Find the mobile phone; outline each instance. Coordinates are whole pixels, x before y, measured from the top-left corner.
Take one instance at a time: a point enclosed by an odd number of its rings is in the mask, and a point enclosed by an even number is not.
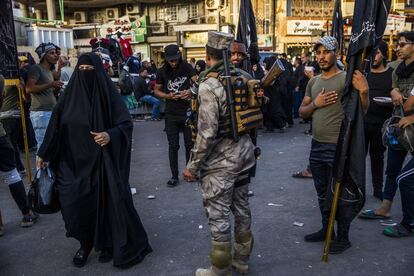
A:
[[[305,71],[313,71],[316,69],[312,66],[305,66],[304,70],[305,68]]]

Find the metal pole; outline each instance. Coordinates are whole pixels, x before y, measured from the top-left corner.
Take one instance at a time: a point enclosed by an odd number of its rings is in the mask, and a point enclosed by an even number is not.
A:
[[[324,248],[322,259],[322,261],[327,262],[328,262],[329,248],[330,250],[331,241],[333,233],[334,226],[336,213],[339,199],[340,189],[340,183],[338,180],[335,184],[335,189],[334,196],[330,212],[330,214],[327,232]]]
[[[25,153],[26,165],[28,175],[29,183],[30,183],[32,179],[30,161],[27,132],[27,127],[25,114],[23,100],[23,90],[20,86],[20,79],[6,79],[5,81],[5,85],[8,86],[16,86],[18,90],[19,98],[19,103],[21,115],[24,144]]]

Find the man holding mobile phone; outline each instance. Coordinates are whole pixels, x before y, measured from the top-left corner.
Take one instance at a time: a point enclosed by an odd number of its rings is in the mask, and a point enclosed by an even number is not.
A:
[[[157,97],[166,101],[165,114],[165,130],[167,135],[169,146],[169,158],[172,177],[167,183],[167,187],[174,187],[179,183],[178,176],[178,151],[180,147],[179,142],[179,133],[183,132],[186,155],[186,162],[188,162],[191,149],[193,145],[191,129],[186,124],[186,115],[187,111],[190,107],[190,100],[192,96],[190,89],[191,82],[196,82],[197,78],[196,72],[191,65],[182,60],[180,49],[177,45],[172,44],[165,47],[164,52],[165,62],[164,66],[157,71],[156,77],[155,94]]]

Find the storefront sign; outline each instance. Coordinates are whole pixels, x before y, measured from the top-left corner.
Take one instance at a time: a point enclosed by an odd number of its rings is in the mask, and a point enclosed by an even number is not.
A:
[[[387,22],[387,26],[385,32],[383,33],[387,35],[391,34],[391,30],[395,34],[399,32],[401,32],[405,30],[405,16],[401,15],[390,14],[388,17]]]
[[[322,20],[288,20],[287,23],[287,35],[313,35],[315,31],[321,31],[326,29],[325,24],[326,26],[326,21]]]
[[[184,48],[199,47],[205,47],[206,43],[207,45],[208,36],[208,32],[187,32],[189,33],[185,33],[184,37],[183,46]]]

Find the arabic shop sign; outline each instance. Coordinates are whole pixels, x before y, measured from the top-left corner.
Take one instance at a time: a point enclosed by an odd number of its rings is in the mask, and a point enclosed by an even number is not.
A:
[[[327,29],[326,28],[326,21],[322,20],[288,20],[287,23],[287,35],[312,35],[315,31],[319,31]]]
[[[387,21],[387,25],[384,34],[389,35],[392,30],[395,35],[397,32],[401,32],[405,30],[405,16],[401,15],[390,14],[388,17]]]

